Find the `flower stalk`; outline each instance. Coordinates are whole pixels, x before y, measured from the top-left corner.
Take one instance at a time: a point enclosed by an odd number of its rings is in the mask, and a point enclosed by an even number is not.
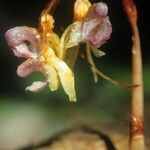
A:
[[[132,74],[132,84],[135,85],[140,85],[137,87],[132,88],[131,107],[130,129],[130,150],[134,150],[138,149],[139,150],[143,150],[145,149],[144,132],[144,103],[143,84],[143,80],[142,61],[141,48],[140,43],[140,39],[138,27],[137,22],[137,12],[135,4],[133,0],[124,0],[123,5],[132,31]]]

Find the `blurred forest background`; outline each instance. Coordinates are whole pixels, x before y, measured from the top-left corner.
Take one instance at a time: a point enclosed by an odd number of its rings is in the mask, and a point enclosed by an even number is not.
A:
[[[25,87],[31,84],[34,80],[42,78],[41,73],[34,73],[29,77],[24,79],[20,78],[16,75],[16,67],[23,61],[14,56],[7,44],[4,37],[5,32],[12,27],[24,25],[34,27],[38,27],[38,19],[41,12],[48,2],[50,0],[1,0],[0,3],[0,150],[11,149],[37,142],[50,136],[68,127],[82,124],[86,124],[97,127],[103,132],[109,135],[119,148],[120,143],[124,144],[128,142],[129,123],[130,103],[130,99],[131,93],[130,89],[122,88],[111,84],[100,78],[98,84],[94,84],[92,73],[86,63],[79,57],[74,68],[77,94],[79,100],[75,103],[70,103],[62,88],[55,92],[50,92],[48,88],[36,94],[27,92],[25,92]],[[95,60],[98,67],[111,77],[117,80],[130,83],[131,81],[131,36],[130,29],[125,15],[122,8],[122,0],[105,0],[109,8],[109,15],[113,28],[113,32],[110,40],[100,49],[106,52],[105,56]],[[149,59],[150,55],[149,45],[150,41],[150,35],[149,8],[148,1],[136,0],[139,16],[139,26],[143,56],[143,62],[145,97],[145,129],[147,143],[150,136],[150,108],[149,110],[150,102],[149,100],[150,96],[150,71],[149,67],[150,63]],[[61,0],[61,2],[54,14],[55,20],[55,31],[61,35],[63,28],[66,28],[72,21],[74,0]],[[99,1],[97,0],[91,0],[92,3]]]

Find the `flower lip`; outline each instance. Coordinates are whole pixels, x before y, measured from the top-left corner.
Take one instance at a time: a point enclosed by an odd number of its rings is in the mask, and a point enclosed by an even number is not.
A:
[[[100,3],[96,3],[91,6],[87,14],[82,23],[82,41],[91,45],[95,47],[96,48],[98,48],[105,43],[109,39],[112,32],[112,28],[110,20],[109,22],[109,17],[107,17],[108,12],[108,8],[106,4],[101,2]]]
[[[98,3],[96,4],[98,4],[97,11],[97,13],[98,11],[100,15],[104,17],[106,17],[108,14],[108,8],[106,4],[102,2]]]
[[[20,65],[18,66],[17,71],[17,75],[21,77],[26,77],[32,73],[35,72],[39,71],[42,72],[42,63],[38,61],[35,59],[30,58],[28,59]]]
[[[93,30],[93,33],[91,32],[91,39],[90,37],[87,41],[91,43],[93,43],[91,44],[95,46],[94,47],[98,48],[100,47],[107,42],[108,38],[109,39],[112,32],[112,29],[110,21],[109,22],[108,18],[105,18],[103,23],[102,23],[100,27],[95,29],[96,33],[95,34]],[[92,35],[93,34],[93,37]]]
[[[20,26],[22,27],[15,27],[10,29],[6,32],[5,37],[8,42],[8,45],[11,47],[15,46],[13,45],[18,45],[23,41],[29,41],[31,45],[32,44],[33,46],[37,46],[34,44],[36,43],[35,41],[37,37],[35,36],[36,34],[36,30],[33,29],[35,28],[31,28],[24,26]]]
[[[94,17],[100,18],[98,17],[102,18],[103,16],[103,18],[107,16],[108,14],[108,8],[106,4],[102,2],[98,2],[100,3],[94,3],[90,8],[86,16],[85,15],[85,20],[89,20],[93,19],[94,14],[96,16]]]
[[[36,57],[38,52],[38,44],[39,36],[37,32],[36,33],[36,29],[27,27],[25,26],[21,26],[23,27],[15,27],[11,29],[6,32],[5,37],[9,46],[11,47],[15,55],[19,57],[29,58]]]

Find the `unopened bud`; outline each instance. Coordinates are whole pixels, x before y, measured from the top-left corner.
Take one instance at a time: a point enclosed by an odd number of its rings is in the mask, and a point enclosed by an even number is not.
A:
[[[79,21],[83,20],[86,15],[88,11],[91,6],[91,2],[90,4],[89,0],[76,0],[75,4],[74,5],[74,21]]]
[[[44,32],[48,32],[52,30],[53,30],[54,26],[54,20],[52,16],[46,13],[47,14],[43,14],[40,21],[43,33]]]

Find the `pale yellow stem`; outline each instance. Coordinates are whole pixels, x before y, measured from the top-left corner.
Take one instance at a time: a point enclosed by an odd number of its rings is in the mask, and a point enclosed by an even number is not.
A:
[[[140,86],[133,88],[132,89],[131,110],[130,131],[130,150],[145,150],[144,130],[144,101],[143,86],[143,82],[142,57],[141,53],[140,38],[137,23],[137,12],[136,7],[133,0],[124,0],[124,8],[126,12],[131,28],[132,32],[132,43],[133,41],[132,50],[132,85],[137,84]]]

